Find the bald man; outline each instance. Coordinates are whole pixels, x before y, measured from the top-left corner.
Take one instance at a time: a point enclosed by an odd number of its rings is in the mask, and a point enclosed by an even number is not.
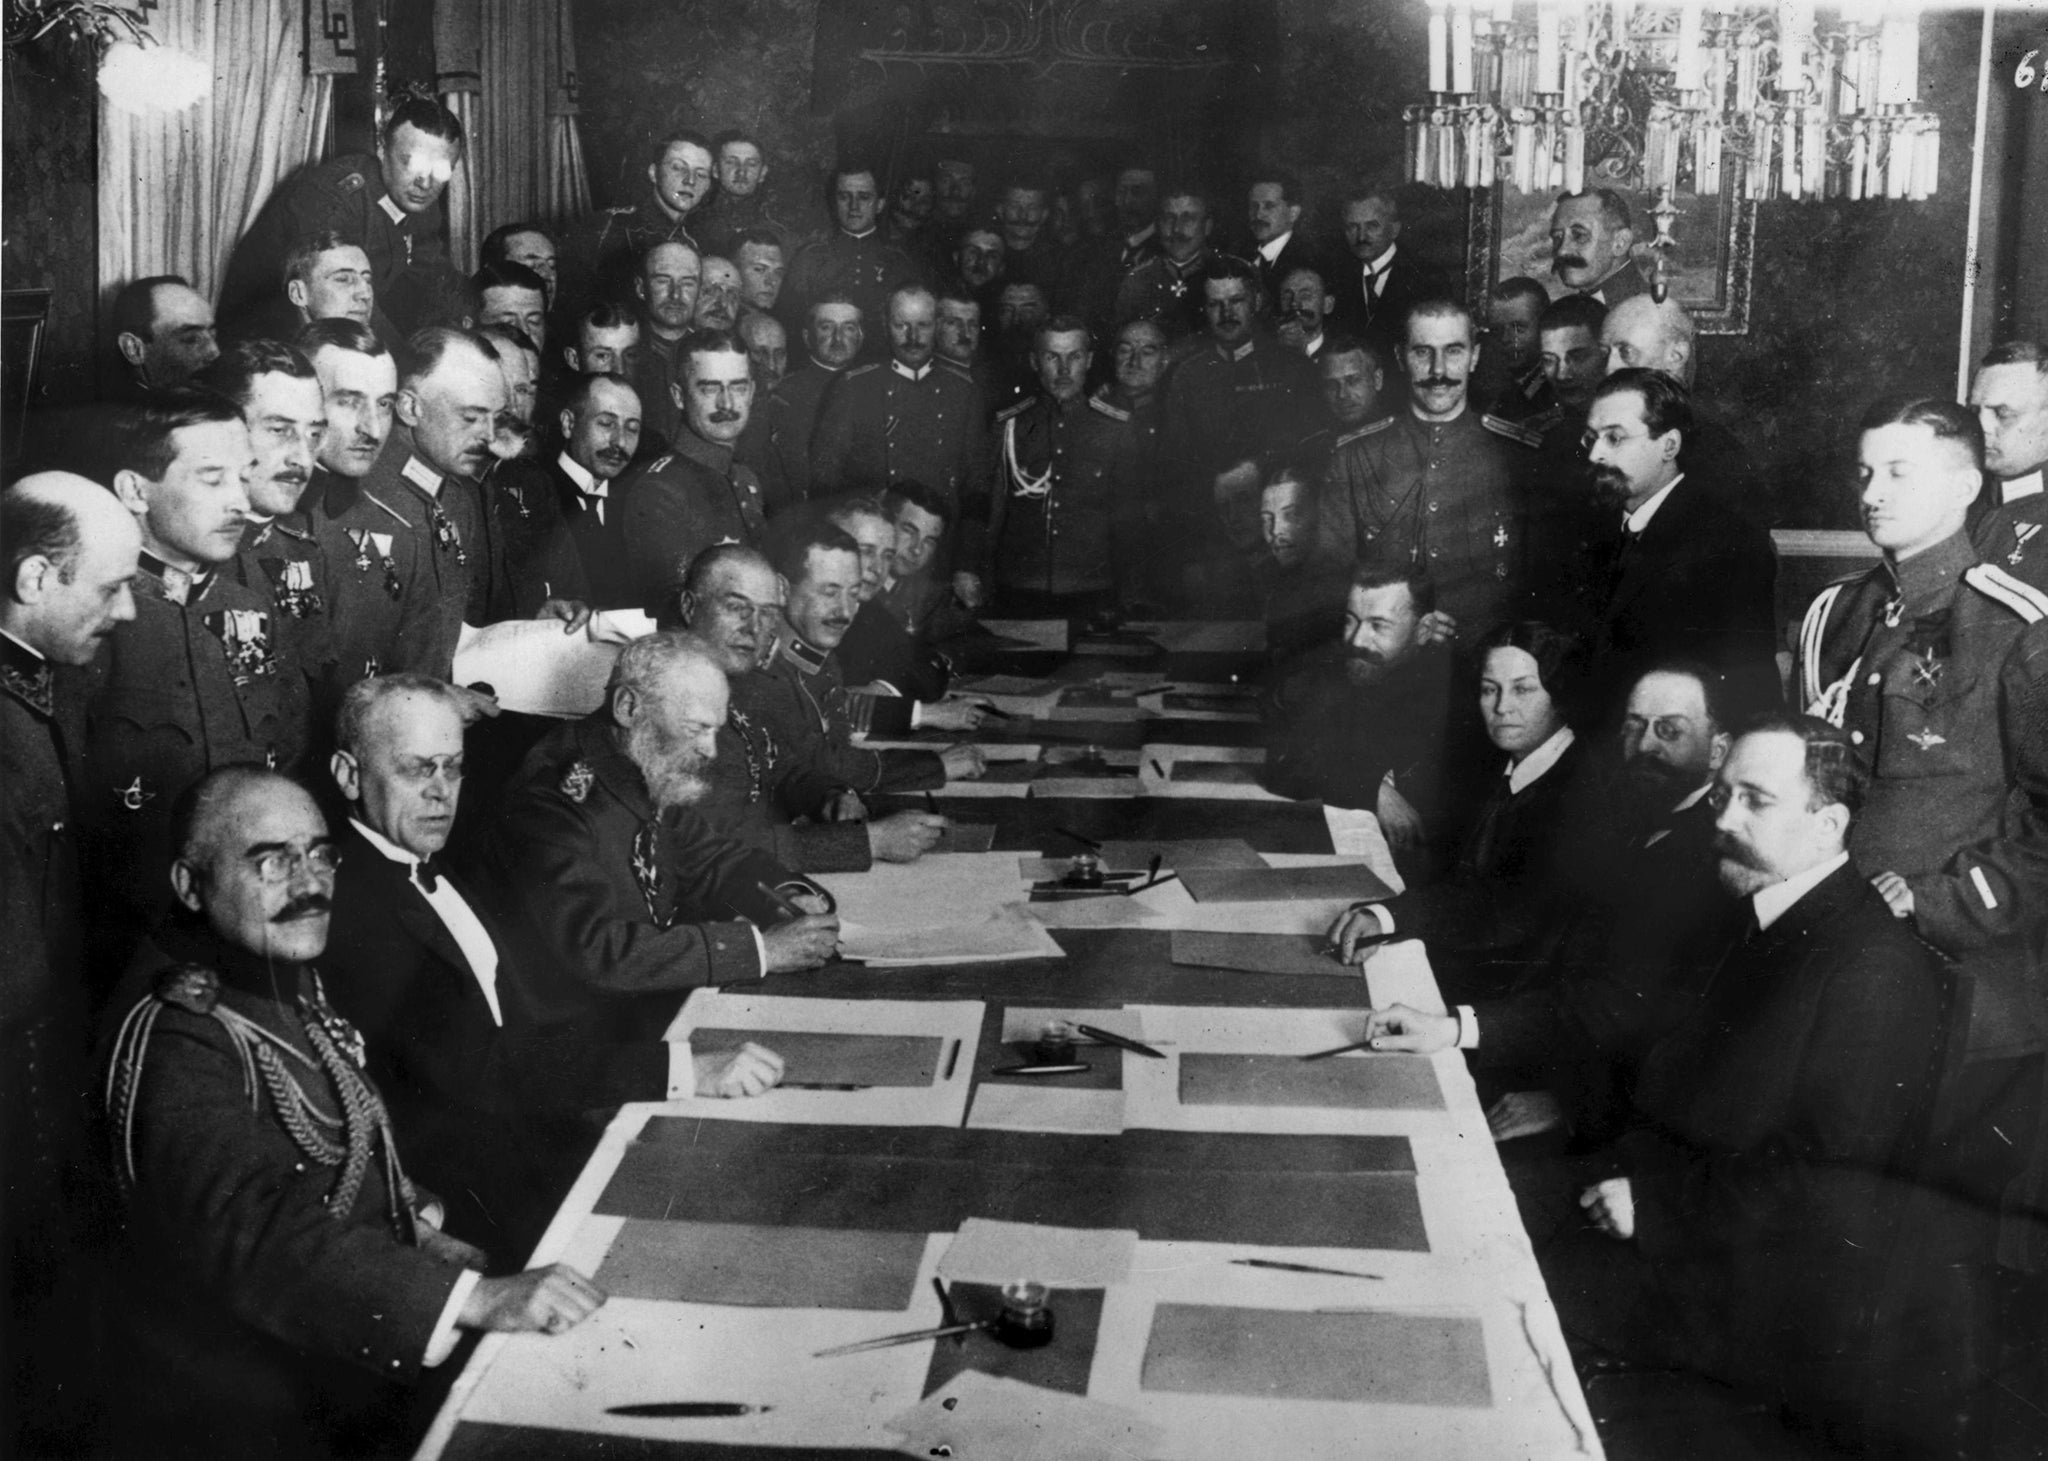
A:
[[[80,1338],[62,1327],[77,1311],[63,1302],[60,1281],[77,1263],[75,1244],[87,1228],[66,1197],[69,1174],[87,1171],[90,1159],[78,1093],[83,1088],[86,1029],[81,961],[83,902],[72,800],[80,788],[78,756],[83,740],[83,701],[74,668],[90,662],[115,626],[136,617],[130,582],[137,570],[141,538],[137,522],[103,486],[67,473],[43,473],[23,478],[0,495],[0,544],[4,544],[7,579],[0,605],[0,1146],[9,1167],[0,1212],[15,1337],[6,1378],[33,1436],[63,1428],[67,1385],[89,1407],[81,1376],[65,1373]]]
[[[1697,327],[1689,312],[1673,298],[1659,303],[1646,292],[1628,295],[1611,305],[1600,327],[1599,342],[1606,355],[1606,373],[1636,367],[1663,371],[1691,391],[1695,381]],[[1693,426],[1684,453],[1685,470],[1695,481],[1710,487],[1722,502],[1767,527],[1776,519],[1776,509],[1749,450],[1733,432],[1695,405]]]

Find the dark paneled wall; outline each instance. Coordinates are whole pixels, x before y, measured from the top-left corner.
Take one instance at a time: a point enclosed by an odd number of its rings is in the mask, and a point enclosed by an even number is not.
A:
[[[0,169],[5,169],[0,209],[4,211],[4,251],[0,251],[0,279],[8,289],[47,288],[53,290],[41,364],[39,398],[42,403],[67,404],[89,399],[94,389],[97,165],[93,60],[87,50],[55,36],[6,51],[0,107]]]

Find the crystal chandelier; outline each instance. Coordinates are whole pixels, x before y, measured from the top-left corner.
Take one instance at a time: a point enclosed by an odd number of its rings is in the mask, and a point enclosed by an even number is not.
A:
[[[1429,103],[1404,110],[1409,177],[1443,188],[1510,186],[1522,192],[1579,192],[1591,184],[1654,192],[1664,250],[1676,193],[1712,197],[1726,189],[1746,198],[1926,199],[1938,188],[1939,117],[1918,105],[1919,19],[1873,0],[1841,4],[1831,25],[1820,21],[1812,0],[1760,5],[1689,0],[1660,4],[1612,0],[1428,0]]]

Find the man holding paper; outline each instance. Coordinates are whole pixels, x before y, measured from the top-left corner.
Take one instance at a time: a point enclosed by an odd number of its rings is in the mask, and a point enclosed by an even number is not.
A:
[[[628,1040],[660,1038],[686,990],[820,966],[834,955],[839,927],[820,894],[776,861],[715,832],[695,808],[709,790],[708,770],[729,703],[725,677],[716,662],[678,633],[659,633],[634,641],[618,657],[602,708],[547,735],[530,753],[503,797],[485,865],[509,912],[549,956],[521,974],[516,995],[539,1021],[578,1020],[595,1036]]]

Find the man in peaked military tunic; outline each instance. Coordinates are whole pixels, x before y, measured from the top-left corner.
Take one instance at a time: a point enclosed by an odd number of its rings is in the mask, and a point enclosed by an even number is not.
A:
[[[840,166],[833,176],[829,200],[836,227],[830,233],[805,245],[792,257],[781,297],[787,318],[804,319],[815,302],[830,295],[845,295],[859,307],[865,320],[881,320],[891,293],[919,279],[920,269],[910,256],[884,238],[878,226],[879,198],[876,173],[863,162]]]
[[[735,699],[741,711],[801,761],[856,793],[938,790],[950,779],[979,776],[983,765],[979,749],[966,743],[938,753],[920,750],[875,751],[853,745],[855,697],[850,696],[835,653],[863,599],[863,575],[859,545],[843,528],[821,521],[782,546],[775,566],[789,587],[784,616],[788,630],[775,657],[757,673],[735,682]]]
[[[113,1455],[292,1458],[365,1453],[365,1441],[387,1441],[409,1398],[402,1386],[451,1356],[460,1329],[560,1333],[589,1317],[606,1296],[565,1264],[486,1278],[487,1255],[440,1232],[440,1204],[408,1181],[381,1097],[365,1073],[362,1036],[332,1008],[313,962],[325,951],[338,853],[312,797],[297,783],[254,767],[214,771],[182,801],[169,880],[182,907],[139,954],[113,1007],[106,1102],[114,1168],[125,1198],[127,1258],[119,1287],[121,1397]]]
[[[397,362],[369,329],[351,320],[324,320],[309,325],[298,337],[298,347],[310,360],[321,385],[326,425],[314,470],[299,509],[329,572],[321,592],[333,662],[326,693],[338,699],[349,685],[381,671],[415,670],[445,677],[449,666],[435,664],[437,620],[426,545],[411,517],[363,486],[391,433],[397,390]]]
[[[1317,368],[1299,353],[1257,334],[1258,284],[1250,265],[1218,260],[1199,281],[1207,323],[1207,347],[1187,357],[1166,384],[1163,449],[1170,474],[1168,523],[1183,570],[1182,601],[1212,614],[1256,611],[1256,594],[1251,585],[1252,568],[1261,555],[1257,506],[1263,467],[1270,455],[1286,455],[1311,429],[1319,410]]]
[[[748,430],[736,448],[739,459],[758,472],[770,513],[807,500],[811,495],[810,444],[827,394],[859,355],[865,339],[861,309],[845,295],[828,295],[811,304],[803,333],[809,361],[786,374],[763,403],[758,403]]]
[[[1418,306],[1409,314],[1404,349],[1410,396],[1407,409],[1342,437],[1331,454],[1324,496],[1325,521],[1339,543],[1348,542],[1360,563],[1408,564],[1428,572],[1438,585],[1440,606],[1468,636],[1507,616],[1525,587],[1528,564],[1523,476],[1541,438],[1534,430],[1475,412],[1466,399],[1470,372],[1479,352],[1473,318],[1463,307],[1445,302]]]
[[[255,466],[248,483],[250,514],[232,573],[247,588],[269,591],[275,615],[295,622],[301,668],[310,681],[310,720],[316,737],[340,699],[336,688],[337,654],[331,631],[332,572],[301,505],[310,487],[327,424],[323,393],[315,368],[296,349],[272,340],[242,340],[232,345],[197,381],[240,406],[255,452]]]
[[[361,246],[369,256],[377,303],[401,331],[422,326],[445,283],[455,279],[443,243],[442,197],[464,146],[458,118],[434,101],[414,98],[397,105],[386,122],[375,156],[349,153],[305,169],[276,190],[232,255],[219,301],[220,317],[233,320],[262,308],[280,292],[284,255],[298,241],[330,230]]]
[[[662,243],[680,243],[696,253],[700,247],[690,228],[691,220],[714,191],[716,173],[709,142],[697,132],[683,131],[666,137],[652,149],[646,171],[647,187],[635,204],[599,210],[574,226],[563,252],[568,269],[562,294],[579,311],[599,302],[632,303],[635,276],[648,251]]]
[[[1038,329],[1034,354],[1041,388],[1038,395],[997,415],[997,486],[991,536],[998,605],[1016,617],[1066,617],[1093,613],[1118,599],[1118,565],[1135,563],[1144,551],[1142,524],[1148,505],[1139,443],[1131,425],[1131,412],[1084,392],[1093,356],[1087,327],[1075,316],[1058,316]]]
[[[626,561],[625,588],[629,601],[659,615],[670,611],[688,565],[702,550],[723,543],[757,543],[765,527],[765,507],[759,479],[751,467],[736,463],[734,449],[752,414],[755,387],[744,345],[727,331],[699,330],[687,336],[677,345],[682,421],[670,454],[655,460],[624,486],[618,508]]]
[[[790,916],[789,895],[822,908],[813,891],[773,858],[716,833],[695,808],[709,790],[708,768],[728,706],[727,680],[715,661],[681,634],[664,631],[628,644],[614,667],[604,707],[549,734],[530,753],[501,802],[487,865],[508,917],[529,930],[549,957],[527,962],[549,982],[512,992],[539,1022],[577,1022],[596,1040],[659,1039],[675,1013],[679,995],[697,987],[759,980],[769,974],[818,967],[836,950],[838,920],[821,912]]]
[[[1972,539],[1984,560],[2002,567],[2038,588],[2048,588],[2048,467],[2048,349],[2034,341],[2010,341],[1988,351],[1971,385],[1970,400],[1986,436],[1986,479],[1989,507],[1972,527]]]
[[[305,748],[307,700],[293,623],[275,613],[268,588],[243,586],[232,573],[250,511],[246,480],[254,462],[249,433],[235,407],[215,395],[173,392],[138,410],[121,445],[113,490],[140,524],[143,546],[135,587],[137,618],[119,627],[88,673],[86,779],[79,809],[91,877],[109,903],[99,928],[109,952],[124,935],[136,934],[167,901],[169,812],[174,799],[209,770],[239,761],[294,766]]]
[[[84,732],[78,677],[114,628],[136,616],[130,588],[141,542],[136,522],[104,488],[81,477],[51,473],[26,477],[0,494],[0,543],[5,543],[6,591],[0,598],[0,1153],[6,1153],[7,1176],[0,1188],[0,1279],[9,1297],[11,1342],[3,1375],[16,1406],[5,1434],[26,1454],[72,1453],[102,1400],[92,1383],[75,1284],[90,1258],[95,1222],[80,1199],[82,1174],[94,1171],[79,1093],[87,1089],[88,1022],[83,974],[84,904],[73,807],[83,787],[79,761]]]
[[[2028,947],[2040,934],[2048,886],[2048,597],[1994,563],[1980,562],[1963,526],[1982,471],[1982,432],[1967,407],[1929,398],[1879,404],[1865,417],[1860,447],[1865,529],[1886,555],[1877,569],[1824,590],[1807,612],[1800,633],[1800,695],[1811,711],[1843,727],[1872,774],[1869,796],[1851,836],[1851,852],[1899,917],[1910,918],[1919,934],[1975,976],[1969,1047],[1980,1082],[1966,1085],[1966,1097],[1984,1089],[1984,1072],[2048,1048],[2048,1003]],[[2036,1168],[2032,1202],[2038,1226],[2042,1188],[2038,1089],[2020,1112],[1998,1117],[2007,1151],[2024,1163],[2032,1135]],[[1988,1179],[1993,1193],[2014,1175],[2009,1169]],[[2001,1258],[2023,1264],[2026,1256],[2008,1245]]]
[[[898,480],[918,481],[946,496],[960,527],[951,557],[955,578],[970,577],[962,597],[978,603],[985,575],[986,532],[993,462],[979,397],[970,375],[952,362],[936,358],[936,297],[922,286],[910,286],[889,295],[887,309],[891,356],[889,363],[853,367],[827,394],[810,444],[811,490],[814,496],[845,492],[878,497]]]

